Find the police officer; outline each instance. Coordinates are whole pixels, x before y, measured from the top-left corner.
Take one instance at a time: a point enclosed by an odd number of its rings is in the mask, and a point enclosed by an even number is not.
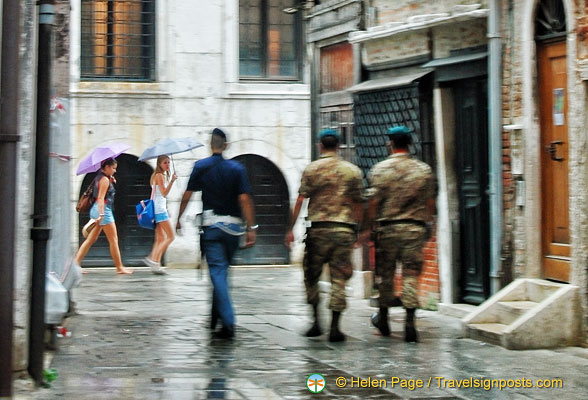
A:
[[[388,321],[388,307],[395,305],[394,288],[394,278],[397,260],[402,262],[403,281],[401,301],[406,310],[405,341],[415,343],[418,339],[414,317],[418,306],[417,281],[421,271],[423,262],[422,249],[429,235],[429,227],[433,217],[435,189],[434,178],[431,168],[425,163],[411,156],[409,150],[412,140],[411,131],[405,126],[395,126],[386,130],[389,140],[388,146],[389,157],[373,166],[369,174],[370,188],[370,197],[366,219],[367,226],[376,231],[376,272],[381,280],[379,287],[379,312],[372,316],[372,324],[377,327],[383,336],[389,336],[390,332]]]
[[[202,191],[203,212],[202,217],[203,238],[201,242],[203,246],[213,287],[212,300],[211,327],[214,332],[218,318],[222,320],[222,330],[212,333],[217,338],[230,339],[234,337],[235,319],[228,286],[228,270],[230,261],[239,244],[240,236],[246,235],[246,248],[255,244],[257,227],[254,223],[254,209],[250,188],[245,169],[239,162],[224,159],[222,153],[227,147],[227,136],[220,128],[214,128],[211,137],[211,156],[195,163],[185,192],[182,197],[176,229],[181,229],[180,219],[194,191]]]
[[[338,132],[332,129],[324,129],[319,134],[320,158],[307,166],[303,173],[298,197],[292,215],[290,228],[286,235],[285,244],[289,248],[294,238],[292,231],[304,201],[308,199],[308,215],[311,225],[307,233],[303,266],[307,300],[313,309],[313,324],[306,334],[309,338],[322,335],[318,315],[319,293],[318,283],[324,263],[328,263],[331,281],[331,295],[329,307],[332,311],[332,320],[328,341],[335,342],[345,341],[345,337],[339,328],[340,313],[346,308],[345,291],[345,283],[351,277],[353,269],[351,261],[352,244],[357,241],[357,227],[361,220],[363,212],[362,198],[363,186],[361,172],[358,167],[337,157],[339,138]]]

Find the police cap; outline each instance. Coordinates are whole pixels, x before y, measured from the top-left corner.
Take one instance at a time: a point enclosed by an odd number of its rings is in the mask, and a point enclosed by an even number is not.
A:
[[[334,129],[329,129],[324,129],[319,132],[318,136],[318,140],[320,140],[324,137],[328,136],[332,136],[339,140],[340,138],[338,131]]]
[[[397,139],[404,137],[410,138],[411,133],[412,131],[407,127],[403,125],[399,125],[401,126],[396,126],[390,127],[387,129],[387,133],[386,133],[390,140]]]
[[[225,142],[227,141],[227,137],[225,133],[225,132],[218,128],[214,128],[213,132],[212,130],[212,135],[216,135],[222,138]]]

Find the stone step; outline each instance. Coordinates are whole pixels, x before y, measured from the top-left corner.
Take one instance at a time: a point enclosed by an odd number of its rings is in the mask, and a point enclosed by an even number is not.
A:
[[[478,307],[473,305],[462,303],[451,304],[447,303],[438,303],[438,307],[439,313],[445,315],[461,319],[463,318],[475,310]]]
[[[539,303],[544,300],[551,295],[561,287],[561,284],[547,281],[532,280],[532,281],[527,282],[526,292],[526,298],[520,300],[526,300]]]
[[[502,341],[501,339],[507,327],[507,325],[500,323],[482,323],[478,324],[471,324],[467,325],[467,337],[476,340],[484,341],[490,343],[498,345],[502,345]]]
[[[540,303],[532,301],[499,301],[497,303],[499,320],[498,322],[509,325],[515,321],[527,312],[535,307]]]

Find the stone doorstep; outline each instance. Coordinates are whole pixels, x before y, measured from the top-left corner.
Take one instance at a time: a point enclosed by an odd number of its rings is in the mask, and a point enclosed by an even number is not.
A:
[[[440,314],[449,316],[461,319],[463,318],[472,312],[477,309],[477,306],[472,305],[463,303],[458,303],[454,304],[448,303],[438,303],[438,309]]]

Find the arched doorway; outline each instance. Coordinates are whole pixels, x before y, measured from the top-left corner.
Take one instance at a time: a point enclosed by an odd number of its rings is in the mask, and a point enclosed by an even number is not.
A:
[[[261,156],[251,154],[247,154],[233,158],[245,166],[252,189],[256,216],[256,222],[259,226],[256,245],[251,248],[237,251],[233,259],[233,263],[244,265],[283,264],[289,263],[289,253],[284,244],[284,239],[289,222],[289,194],[287,184],[281,172],[272,162]]]
[[[151,192],[149,182],[153,170],[148,164],[137,161],[137,157],[127,154],[123,154],[117,157],[118,166],[116,176],[116,193],[114,205],[114,213],[119,239],[119,245],[124,265],[142,265],[141,259],[149,254],[153,242],[154,234],[152,230],[144,229],[137,224],[135,205],[141,200],[149,198]],[[108,242],[105,236],[102,232],[100,237],[92,247],[82,263],[84,267],[101,266],[112,266],[112,260],[110,256]],[[89,219],[88,213],[79,213],[79,243],[82,243],[84,239],[81,233],[81,229]],[[80,189],[80,195],[94,179],[97,173],[92,173],[85,176]]]
[[[567,82],[566,20],[564,6],[561,0],[541,0],[537,6],[535,40],[537,48],[537,59],[538,101],[541,141],[541,210],[543,278],[568,282],[570,275],[570,258],[571,248],[569,214],[569,151],[567,107],[568,90]]]

